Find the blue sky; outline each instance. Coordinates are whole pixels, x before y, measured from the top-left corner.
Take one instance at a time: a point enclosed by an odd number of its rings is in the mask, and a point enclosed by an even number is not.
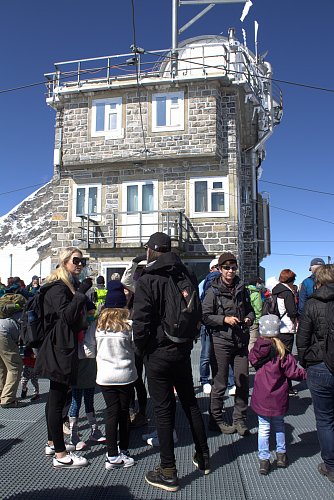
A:
[[[267,60],[272,64],[275,79],[298,84],[278,83],[283,92],[284,108],[283,121],[266,144],[267,155],[258,189],[269,193],[271,204],[272,255],[263,261],[267,277],[279,274],[280,270],[287,267],[295,271],[299,282],[308,275],[309,262],[314,256],[330,257],[334,260],[333,210],[334,178],[332,146],[333,141],[334,91],[334,67],[332,63],[334,3],[324,0],[318,2],[282,0],[275,2],[267,0],[253,0],[253,5],[243,24],[239,21],[243,4],[217,5],[199,21],[181,35],[180,40],[203,34],[227,34],[228,27],[235,27],[238,38],[242,42],[242,27],[247,31],[247,45],[254,50],[254,19],[259,23],[259,54],[268,50]],[[52,177],[54,120],[55,112],[45,104],[45,88],[42,84],[30,88],[8,92],[4,90],[44,81],[44,73],[53,71],[53,62],[131,52],[129,48],[133,41],[131,0],[97,0],[93,3],[87,0],[60,0],[56,2],[12,0],[2,3],[0,27],[1,65],[0,96],[1,107],[0,122],[1,162],[0,215],[4,215],[38,187]],[[149,50],[165,49],[171,47],[171,0],[134,0],[137,45]],[[205,6],[182,6],[179,10],[179,26],[182,26]],[[302,84],[332,90],[331,92],[307,88]]]

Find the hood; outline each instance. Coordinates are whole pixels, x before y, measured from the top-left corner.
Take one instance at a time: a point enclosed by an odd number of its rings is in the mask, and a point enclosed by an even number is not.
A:
[[[148,274],[154,274],[158,273],[162,271],[169,274],[178,274],[182,271],[184,271],[185,267],[180,258],[176,253],[172,252],[167,252],[161,254],[156,261],[144,268],[143,273]]]
[[[278,295],[278,294],[287,290],[293,291],[288,287],[288,286],[282,283],[279,283],[273,288],[272,293],[274,295]]]
[[[251,292],[256,292],[260,293],[262,291],[260,290],[255,286],[257,285],[247,285],[246,288]]]
[[[266,339],[259,337],[261,338],[258,338],[251,352],[252,352],[252,364],[254,364],[263,358],[269,356],[273,344],[270,339]]]
[[[316,290],[312,296],[315,299],[319,300],[323,302],[333,301],[334,299],[334,283],[330,283],[322,286],[318,289]]]

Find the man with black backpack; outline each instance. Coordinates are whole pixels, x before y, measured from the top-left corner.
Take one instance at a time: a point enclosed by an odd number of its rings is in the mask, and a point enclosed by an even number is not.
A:
[[[175,460],[173,434],[176,407],[173,387],[175,387],[182,406],[189,421],[195,445],[194,464],[204,474],[210,473],[209,453],[203,420],[195,397],[190,356],[194,340],[198,335],[201,316],[201,304],[198,296],[196,277],[184,265],[176,253],[171,251],[171,240],[169,236],[160,232],[152,234],[146,246],[148,263],[137,283],[134,299],[133,326],[134,338],[137,350],[143,355],[148,382],[149,392],[153,402],[160,448],[160,465],[146,474],[145,479],[151,485],[169,491],[177,491],[179,487]]]
[[[203,305],[203,323],[212,330],[212,357],[213,383],[210,398],[210,413],[209,428],[227,434],[237,433],[242,436],[250,434],[246,424],[246,417],[248,405],[249,382],[248,367],[248,356],[249,328],[255,319],[255,315],[250,302],[249,292],[236,274],[238,268],[236,257],[230,252],[225,252],[218,258],[218,268],[221,274],[213,281],[204,298]],[[232,426],[224,422],[222,413],[224,397],[228,381],[229,364],[233,364],[236,389]]]

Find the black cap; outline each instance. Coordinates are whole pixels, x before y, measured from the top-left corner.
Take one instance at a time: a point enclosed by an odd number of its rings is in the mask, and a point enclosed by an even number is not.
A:
[[[163,253],[170,252],[171,250],[171,237],[166,234],[161,232],[157,232],[153,234],[152,234],[149,239],[145,246],[155,251]]]
[[[225,252],[220,255],[218,261],[218,266],[220,266],[224,264],[224,263],[228,261],[232,261],[236,263],[237,263],[237,259],[236,259],[235,255],[230,252]]]

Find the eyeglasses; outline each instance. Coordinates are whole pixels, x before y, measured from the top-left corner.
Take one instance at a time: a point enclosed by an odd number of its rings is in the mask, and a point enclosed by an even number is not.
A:
[[[86,260],[85,258],[73,257],[72,259],[72,263],[75,265],[79,265],[81,264],[84,268],[86,265]]]
[[[232,270],[234,273],[238,268],[237,266],[223,265],[219,266],[222,268],[220,269],[223,269],[227,271]]]

